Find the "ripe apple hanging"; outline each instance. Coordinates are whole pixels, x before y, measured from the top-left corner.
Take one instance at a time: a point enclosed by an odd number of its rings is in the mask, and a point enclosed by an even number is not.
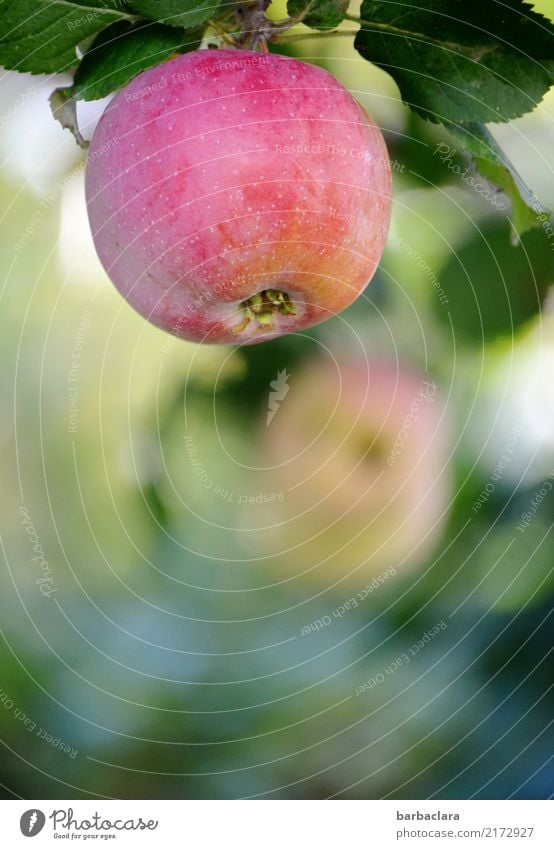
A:
[[[96,129],[89,150],[86,178],[88,212],[96,249],[106,271],[125,299],[150,322],[182,338],[211,343],[254,343],[320,323],[346,308],[363,290],[375,272],[386,239],[391,203],[390,166],[382,134],[371,118],[333,76],[319,68],[281,55],[225,48],[187,53],[140,74],[110,102]]]

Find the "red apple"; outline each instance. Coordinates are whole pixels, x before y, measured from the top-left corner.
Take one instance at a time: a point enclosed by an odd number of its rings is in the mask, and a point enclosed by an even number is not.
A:
[[[437,543],[450,501],[449,430],[444,418],[444,408],[436,384],[427,377],[390,363],[341,358],[334,364],[324,360],[306,363],[301,372],[288,376],[289,390],[269,424],[260,422],[259,454],[263,483],[257,480],[258,489],[280,493],[279,500],[267,510],[252,510],[249,516],[253,547],[260,558],[278,555],[278,568],[294,575],[304,574],[326,585],[346,579],[362,587],[369,578],[392,569],[392,574],[423,562]]]
[[[96,249],[106,271],[127,301],[149,321],[185,339],[222,343],[253,343],[316,324],[345,309],[360,293],[372,277],[381,256],[389,223],[391,182],[389,161],[381,132],[341,84],[325,70],[283,56],[239,50],[201,50],[172,59],[139,75],[110,102],[96,129],[90,146],[86,176],[87,207]]]

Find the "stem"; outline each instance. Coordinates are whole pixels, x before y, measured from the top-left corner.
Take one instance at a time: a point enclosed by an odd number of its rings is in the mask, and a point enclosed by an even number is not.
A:
[[[445,47],[458,50],[460,46],[450,42],[435,39],[423,33],[414,32],[396,27],[394,25],[377,22],[369,22],[352,15],[346,14],[344,19],[358,24],[362,27],[372,30],[394,35],[399,35],[403,37],[420,40],[426,43],[433,44],[443,48]]]
[[[212,29],[224,42],[230,45],[234,46],[234,41],[230,33],[216,21],[210,19],[207,23],[207,27]]]
[[[319,37],[329,32],[308,34],[304,36],[294,36],[289,39],[281,39],[281,35],[303,21],[313,5],[314,0],[296,16],[274,21],[267,17],[266,12],[272,0],[237,0],[232,11],[217,20],[208,20],[207,25],[216,32],[223,41],[236,48],[240,47],[252,50],[258,49],[264,52],[268,52],[267,41],[278,43],[312,37]]]
[[[292,42],[307,40],[319,39],[323,37],[336,36],[347,36],[351,37],[357,35],[357,30],[324,30],[326,31],[308,32],[304,34],[296,34],[288,36],[276,36],[270,40],[279,44],[284,44]]]

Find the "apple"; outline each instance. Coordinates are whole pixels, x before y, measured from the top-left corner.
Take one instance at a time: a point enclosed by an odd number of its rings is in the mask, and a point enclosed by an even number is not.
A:
[[[96,250],[110,278],[127,301],[150,322],[184,339],[215,343],[255,343],[319,323],[343,310],[361,293],[375,272],[386,240],[391,202],[391,180],[389,160],[381,131],[342,85],[325,70],[284,56],[228,49],[197,51],[172,59],[139,75],[110,101],[91,140],[86,171],[87,208]]]
[[[258,489],[282,493],[278,503],[249,513],[251,544],[260,560],[277,558],[276,566],[282,574],[303,575],[325,586],[344,580],[362,587],[381,573],[395,574],[423,563],[437,544],[448,509],[452,488],[449,454],[450,436],[444,408],[436,383],[426,376],[391,362],[359,359],[347,355],[332,362],[321,359],[305,363],[301,371],[288,377],[289,390],[268,425],[265,416],[258,430]]]

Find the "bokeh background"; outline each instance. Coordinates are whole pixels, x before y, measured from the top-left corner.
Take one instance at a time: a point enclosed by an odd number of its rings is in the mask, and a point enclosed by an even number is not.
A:
[[[554,467],[554,238],[548,223],[514,243],[509,213],[494,194],[485,199],[459,174],[468,166],[444,132],[409,113],[389,76],[361,61],[347,37],[295,43],[294,54],[330,69],[372,113],[385,134],[393,166],[394,208],[388,244],[379,272],[362,298],[341,316],[311,331],[249,348],[198,346],[173,339],[145,323],[115,292],[94,255],[83,198],[84,156],[48,113],[47,96],[60,80],[3,73],[0,83],[1,314],[0,417],[1,510],[0,783],[5,798],[547,798],[554,792],[552,666]],[[531,115],[492,130],[539,201],[554,209],[553,143],[554,96],[552,91]],[[93,102],[79,111],[86,137],[106,104]]]

